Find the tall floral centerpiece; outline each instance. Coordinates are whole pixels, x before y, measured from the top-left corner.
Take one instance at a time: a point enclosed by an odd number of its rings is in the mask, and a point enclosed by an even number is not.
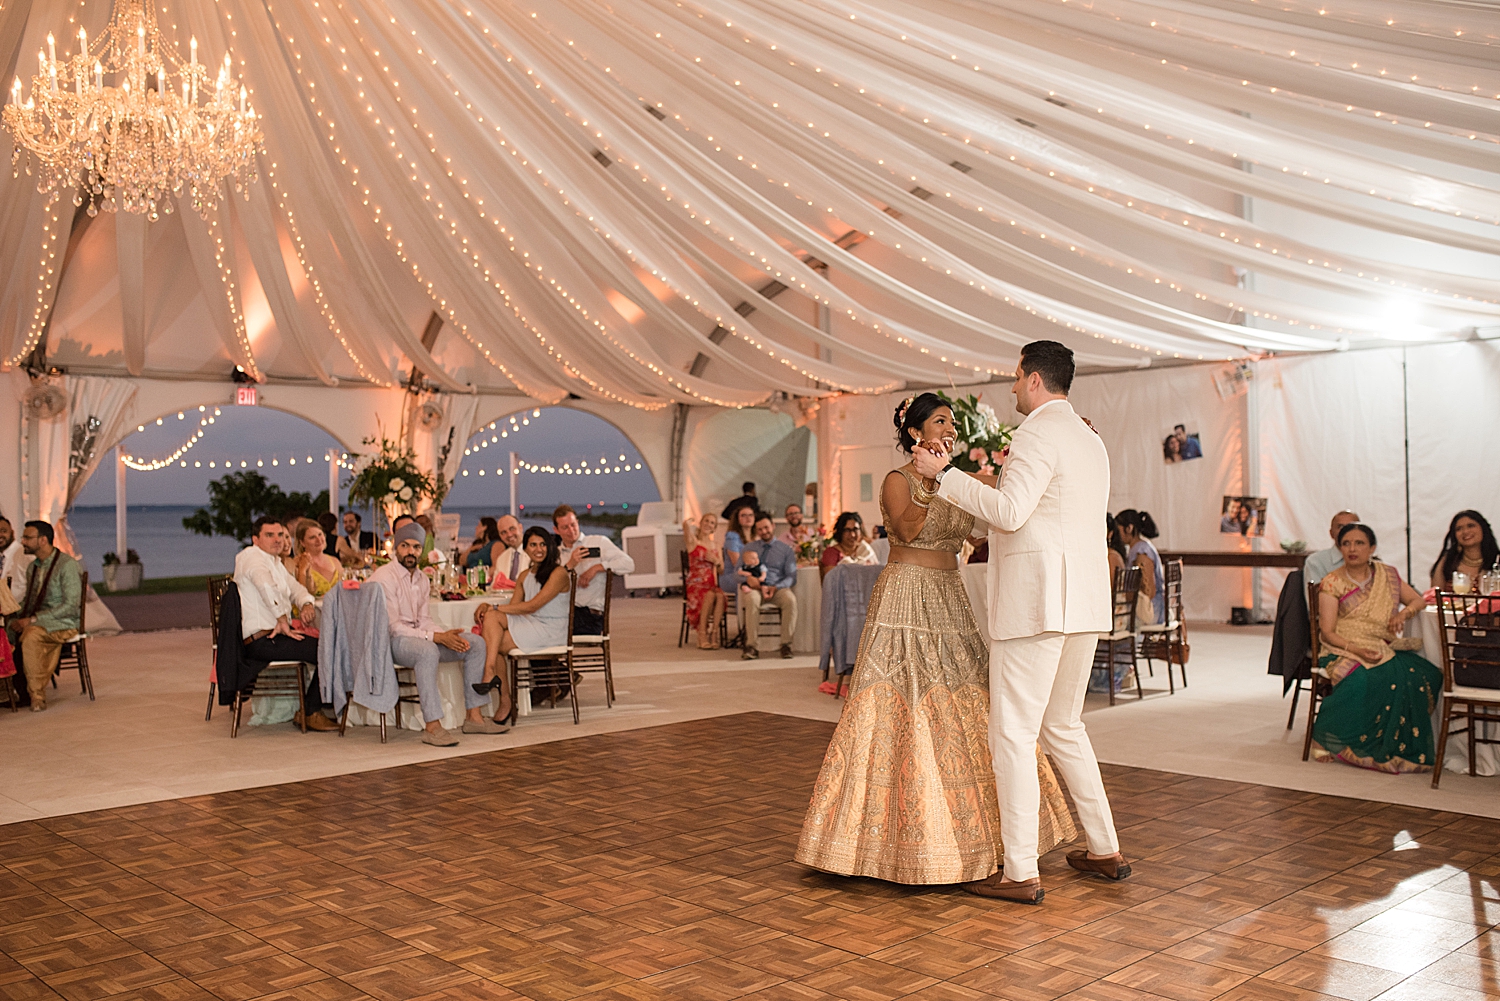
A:
[[[1014,429],[1002,423],[993,408],[973,394],[954,399],[939,391],[938,395],[953,409],[958,439],[955,444],[952,465],[961,470],[972,473],[994,474],[1003,463]]]
[[[351,506],[368,504],[374,508],[377,520],[376,531],[383,534],[398,515],[414,513],[416,505],[424,499],[431,498],[434,494],[432,479],[418,469],[415,455],[412,449],[382,437],[364,439],[364,445],[374,447],[376,451],[353,455],[353,475],[348,485],[348,499]]]

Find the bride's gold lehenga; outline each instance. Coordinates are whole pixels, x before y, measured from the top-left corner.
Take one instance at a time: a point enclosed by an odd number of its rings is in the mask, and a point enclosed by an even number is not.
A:
[[[1003,855],[995,780],[987,736],[989,715],[988,646],[976,626],[959,571],[890,562],[874,586],[846,703],[826,754],[803,827],[795,860],[828,872],[872,877],[905,884],[949,884],[983,879],[996,871]],[[932,500],[922,531],[912,540],[900,539],[881,505],[888,536],[895,545],[957,554],[973,528],[974,517],[941,499]],[[1038,749],[1038,770],[1042,792],[1039,849],[1041,853],[1076,837],[1076,830],[1048,761]],[[904,466],[900,471],[910,483],[916,476]]]

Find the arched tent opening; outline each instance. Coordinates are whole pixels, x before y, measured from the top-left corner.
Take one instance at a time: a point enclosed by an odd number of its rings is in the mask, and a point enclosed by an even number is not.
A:
[[[554,506],[565,503],[577,508],[582,518],[607,512],[629,515],[642,503],[663,499],[651,463],[620,425],[588,410],[565,406],[533,407],[506,412],[482,423],[458,453],[450,490],[443,503],[445,513],[460,513],[463,535],[468,536],[480,516],[516,513],[528,524],[534,519],[543,524]],[[517,457],[514,477],[516,509],[511,508],[511,453]]]
[[[337,458],[348,450],[326,429],[300,415],[266,407],[198,405],[139,420],[118,440],[118,452],[110,448],[75,497],[68,519],[83,565],[97,580],[105,552],[125,558],[120,546],[150,554],[144,573],[149,578],[178,577],[227,572],[241,543],[229,534],[202,535],[184,528],[183,520],[210,503],[210,483],[237,477],[234,498],[245,504],[292,497],[289,506],[314,516],[329,508],[327,490],[339,495]],[[259,492],[246,490],[245,482],[256,483],[259,476],[270,489]],[[116,510],[124,499],[125,512]]]

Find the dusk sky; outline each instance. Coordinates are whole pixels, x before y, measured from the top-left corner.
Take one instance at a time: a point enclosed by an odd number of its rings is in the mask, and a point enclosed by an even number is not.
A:
[[[287,491],[300,490],[315,494],[328,486],[326,451],[338,443],[323,430],[295,416],[267,408],[223,406],[204,437],[180,457],[190,465],[153,471],[128,471],[127,500],[130,505],[199,505],[206,502],[208,481],[224,476],[226,459],[238,470],[242,460]],[[469,458],[444,504],[455,507],[494,507],[500,511],[508,502],[508,482],[495,471],[505,467],[505,453],[513,447],[525,461],[556,466],[604,457],[615,463],[623,453],[632,467],[643,459],[620,430],[591,414],[560,407],[544,409],[531,423]],[[643,502],[659,499],[653,479],[644,466],[640,471],[600,476],[522,473],[519,482],[519,500],[524,505]],[[149,422],[145,431],[131,434],[122,442],[127,453],[143,460],[167,457],[192,436],[199,415],[193,409],[180,421],[175,414],[164,415],[161,427]],[[101,464],[76,501],[79,506],[111,505],[115,502],[113,456]]]

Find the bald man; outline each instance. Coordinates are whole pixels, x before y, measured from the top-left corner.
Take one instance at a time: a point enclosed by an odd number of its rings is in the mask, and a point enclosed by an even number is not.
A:
[[[1309,585],[1318,583],[1329,573],[1343,565],[1342,553],[1337,545],[1338,534],[1342,526],[1362,521],[1357,513],[1346,509],[1335,514],[1331,521],[1329,534],[1335,545],[1309,555],[1304,564],[1304,584]]]
[[[513,583],[522,571],[530,567],[531,560],[522,547],[523,528],[518,519],[508,514],[497,519],[497,527],[500,539],[505,548],[495,558],[492,568],[496,575],[502,575]]]

